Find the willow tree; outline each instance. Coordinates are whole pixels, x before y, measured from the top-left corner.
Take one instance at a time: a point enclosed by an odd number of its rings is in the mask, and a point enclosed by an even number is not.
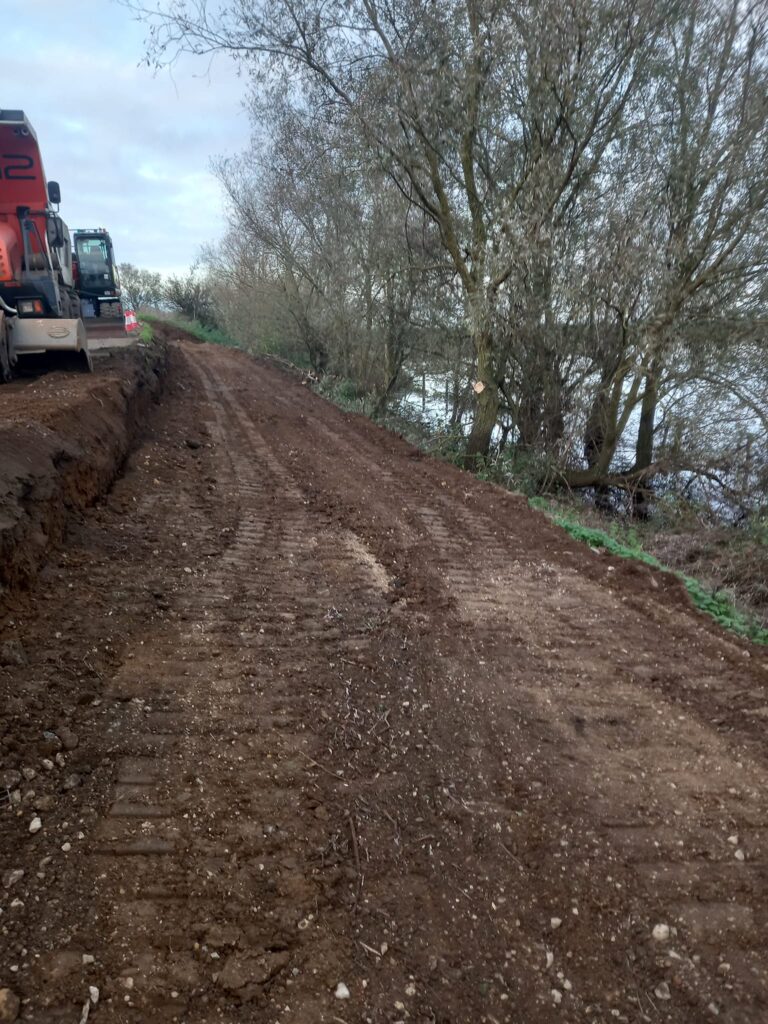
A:
[[[563,218],[592,177],[621,126],[629,103],[641,82],[667,9],[652,0],[538,0],[517,5],[504,0],[404,0],[396,5],[376,0],[172,0],[153,8],[130,5],[151,23],[149,59],[161,63],[181,51],[203,54],[224,50],[245,62],[261,90],[290,79],[311,107],[324,114],[338,106],[350,115],[362,140],[396,182],[434,223],[462,290],[464,314],[475,352],[478,396],[467,451],[469,458],[487,453],[498,417],[504,360],[496,327],[500,305],[521,291],[532,273],[537,280],[534,301],[545,302],[547,255],[553,222]]]

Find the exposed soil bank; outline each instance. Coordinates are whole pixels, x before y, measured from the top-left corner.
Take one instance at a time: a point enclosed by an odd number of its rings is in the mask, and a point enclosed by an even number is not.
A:
[[[159,392],[165,350],[159,347],[152,350],[136,349],[100,360],[94,374],[52,373],[32,380],[16,382],[0,390],[0,600],[8,600],[8,592],[29,585],[51,549],[62,540],[70,513],[88,506],[105,493],[117,476],[151,402]]]

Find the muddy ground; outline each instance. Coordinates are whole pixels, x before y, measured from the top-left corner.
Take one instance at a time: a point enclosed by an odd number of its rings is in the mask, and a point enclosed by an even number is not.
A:
[[[86,510],[71,502],[65,544],[55,548],[35,582],[9,584],[2,624],[0,846],[0,1020],[115,1022],[548,1024],[552,1022],[762,1022],[768,1019],[768,767],[765,742],[768,695],[764,651],[728,637],[692,610],[675,582],[577,546],[521,500],[423,456],[397,438],[322,401],[296,377],[237,352],[182,341],[171,346],[162,400],[141,413],[143,436],[108,495]],[[39,423],[45,408],[27,386],[0,395],[2,415]],[[92,387],[64,376],[48,379],[49,392]]]

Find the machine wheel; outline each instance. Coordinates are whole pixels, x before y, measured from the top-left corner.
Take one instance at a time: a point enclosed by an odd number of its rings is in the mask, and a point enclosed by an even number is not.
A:
[[[5,312],[0,309],[0,383],[6,383],[10,381],[12,376],[11,350],[10,331]]]

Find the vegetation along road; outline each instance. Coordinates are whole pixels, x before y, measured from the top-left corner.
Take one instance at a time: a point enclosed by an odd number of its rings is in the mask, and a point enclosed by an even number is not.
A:
[[[17,439],[3,443],[5,589],[2,634],[2,877],[0,929],[0,1020],[131,1022],[454,1022],[761,1022],[768,1019],[768,761],[764,739],[768,694],[764,649],[727,635],[692,608],[678,580],[579,546],[520,498],[428,457],[361,417],[344,414],[274,365],[225,348],[173,341],[158,402],[160,367],[138,367],[136,355],[117,356],[92,378],[60,374],[7,388],[0,397],[3,424]],[[141,437],[105,497],[88,506],[130,444],[128,422]],[[76,441],[85,410],[97,418],[98,458]],[[65,479],[61,514],[53,514],[54,479]],[[22,559],[10,534],[29,520]],[[29,550],[50,552],[36,577]]]

